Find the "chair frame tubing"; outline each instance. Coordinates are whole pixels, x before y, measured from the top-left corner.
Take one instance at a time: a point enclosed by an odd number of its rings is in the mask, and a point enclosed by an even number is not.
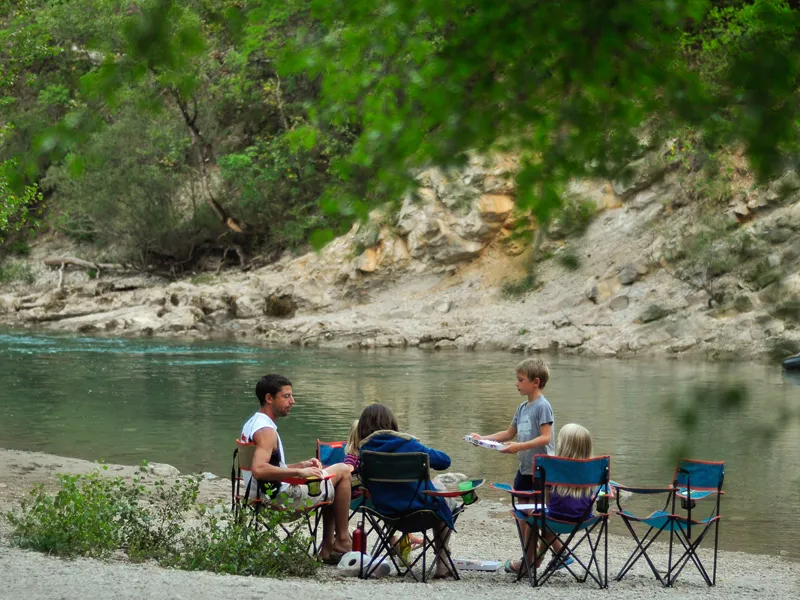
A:
[[[710,519],[704,526],[699,536],[692,540],[692,511],[696,503],[692,498],[691,475],[685,470],[678,468],[673,483],[672,488],[667,492],[668,496],[664,504],[663,513],[670,509],[662,527],[649,526],[644,535],[640,538],[632,524],[639,521],[623,514],[623,510],[620,501],[620,494],[617,494],[617,506],[620,517],[636,543],[636,547],[614,579],[618,582],[627,574],[640,558],[644,558],[656,579],[665,587],[672,587],[687,564],[691,560],[707,585],[711,587],[716,585],[720,508],[724,473],[720,478]],[[652,543],[669,527],[669,542],[667,572],[662,576],[647,552]],[[713,567],[711,576],[697,554],[697,550],[713,526],[714,530]],[[681,497],[683,506],[688,513],[683,524],[684,518],[677,514],[678,485],[677,476],[678,472],[687,475],[686,498]],[[676,538],[685,551],[673,562],[673,548]]]
[[[428,534],[435,529],[430,528],[419,531],[423,537],[423,544],[419,555],[409,563],[398,553],[394,551],[393,536],[398,533],[407,534],[395,524],[401,519],[394,519],[388,518],[369,508],[363,508],[364,518],[370,521],[371,531],[377,532],[378,540],[373,547],[371,560],[365,565],[364,560],[364,554],[361,555],[361,561],[359,577],[366,580],[373,575],[382,562],[388,556],[401,577],[410,574],[415,581],[425,583],[429,580],[435,566],[435,560],[427,565],[427,555],[429,550],[434,549],[434,558],[442,559],[435,551],[435,536]],[[456,580],[460,579],[458,572],[450,552],[445,545],[440,552],[444,555],[445,565],[450,575]],[[422,560],[422,575],[420,579],[412,569]],[[438,519],[433,511],[422,510],[415,513],[429,512],[432,518]],[[455,522],[461,511],[455,512],[453,516]]]

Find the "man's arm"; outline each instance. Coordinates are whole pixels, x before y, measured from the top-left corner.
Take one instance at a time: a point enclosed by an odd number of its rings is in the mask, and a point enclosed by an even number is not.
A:
[[[509,444],[501,452],[508,453],[518,453],[518,452],[536,447],[544,446],[550,443],[552,432],[552,423],[540,424],[540,435],[534,439],[524,442],[518,442]]]
[[[287,468],[300,468],[313,467],[322,468],[319,460],[315,457],[310,459],[289,465],[287,465]]]
[[[517,435],[517,430],[516,426],[512,424],[507,430],[502,431],[486,436],[482,436],[476,433],[472,433],[469,435],[477,439],[490,440],[500,442],[506,442],[514,439]]]
[[[265,427],[255,432],[253,439],[256,445],[252,467],[253,476],[262,481],[278,481],[289,478],[300,478],[305,479],[313,477],[322,477],[322,471],[317,467],[300,467],[293,465],[286,468],[278,467],[269,464],[270,457],[277,446],[277,433],[273,428]]]

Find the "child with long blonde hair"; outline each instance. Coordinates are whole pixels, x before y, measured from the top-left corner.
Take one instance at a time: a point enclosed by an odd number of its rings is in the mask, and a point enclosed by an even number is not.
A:
[[[577,522],[585,518],[591,518],[591,512],[587,513],[592,504],[596,489],[589,487],[553,486],[550,490],[546,511],[548,517],[558,520],[570,522]],[[563,426],[558,433],[555,456],[573,459],[587,459],[592,457],[593,451],[593,446],[591,434],[585,427],[572,423]],[[552,550],[557,553],[561,553],[562,545],[552,532],[546,531],[541,535],[551,546]],[[507,571],[518,573],[524,566],[521,560],[507,563]],[[540,566],[546,552],[541,545],[535,560],[536,567]],[[559,567],[570,564],[575,560],[571,557],[567,557]],[[529,556],[530,562],[534,562],[533,556]],[[533,555],[533,547],[528,551]]]

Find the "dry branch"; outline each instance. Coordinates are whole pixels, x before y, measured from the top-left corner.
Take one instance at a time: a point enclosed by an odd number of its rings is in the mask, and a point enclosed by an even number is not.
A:
[[[55,267],[73,266],[89,270],[125,270],[129,268],[126,265],[114,263],[97,263],[73,257],[65,257],[61,258],[48,258],[44,260],[44,264],[48,266]]]

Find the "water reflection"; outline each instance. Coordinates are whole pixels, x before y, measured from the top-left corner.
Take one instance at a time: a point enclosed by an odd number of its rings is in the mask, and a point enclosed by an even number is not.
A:
[[[391,405],[405,430],[452,455],[455,470],[494,480],[511,480],[517,459],[460,441],[466,431],[490,432],[506,428],[520,399],[514,387],[513,368],[520,356],[489,353],[429,353],[401,350],[377,352],[287,350],[212,343],[189,344],[75,337],[8,334],[0,336],[0,446],[133,464],[145,459],[173,464],[183,471],[208,471],[227,475],[232,444],[243,421],[259,407],[253,391],[255,381],[266,372],[280,372],[294,381],[297,402],[290,417],[279,423],[290,461],[311,456],[317,439],[344,439],[350,423],[367,403],[378,401]],[[687,450],[695,458],[727,461],[721,542],[723,547],[768,553],[781,546],[800,559],[799,528],[790,512],[800,491],[800,427],[797,417],[800,395],[796,380],[772,366],[747,364],[726,365],[664,361],[621,361],[554,357],[551,362],[551,380],[545,391],[554,409],[558,427],[570,421],[586,425],[594,435],[596,452],[611,454],[613,479],[643,485],[664,485],[672,475],[674,449],[684,440],[686,427],[664,408],[691,405],[695,429]],[[748,402],[737,410],[720,413],[709,399],[695,396],[696,389],[736,386],[748,392]]]

